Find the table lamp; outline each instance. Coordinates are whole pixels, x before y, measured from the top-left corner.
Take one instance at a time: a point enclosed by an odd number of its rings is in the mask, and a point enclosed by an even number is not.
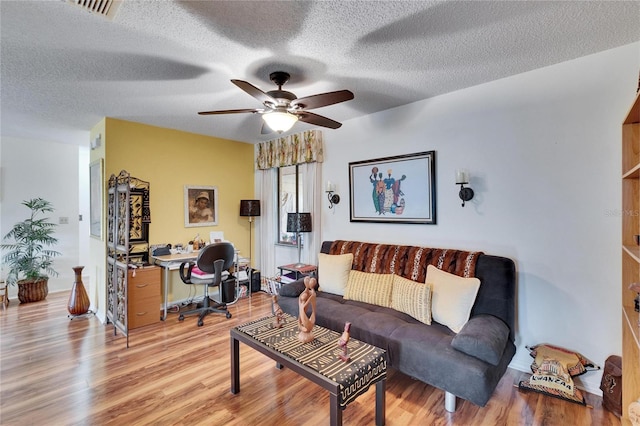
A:
[[[312,232],[312,222],[310,213],[288,213],[287,220],[287,232],[295,232],[297,235],[298,259],[298,263],[295,267],[299,267],[303,265],[301,262],[301,244],[300,233],[305,232]]]
[[[253,217],[260,217],[260,200],[240,200],[240,217],[249,217],[250,233],[250,245],[249,258],[252,263],[252,227]]]

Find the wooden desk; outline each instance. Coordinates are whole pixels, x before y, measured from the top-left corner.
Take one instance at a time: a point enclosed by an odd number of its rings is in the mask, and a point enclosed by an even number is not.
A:
[[[169,274],[170,270],[177,270],[182,262],[191,261],[195,261],[199,255],[199,251],[195,251],[190,253],[181,253],[158,256],[150,256],[154,263],[164,268],[163,279],[163,313],[161,318],[164,322],[167,316],[168,300]]]
[[[169,272],[172,270],[177,270],[183,262],[193,261],[197,260],[200,250],[187,253],[180,253],[158,256],[151,256],[152,261],[156,264],[164,268],[163,279],[163,313],[161,318],[163,321],[167,318],[168,303]],[[237,270],[239,255],[239,251],[235,249],[234,262],[234,269]],[[248,295],[250,296],[250,280],[248,280],[247,291]],[[226,304],[230,305],[237,302],[237,296],[234,301]],[[237,288],[238,283],[237,281],[236,286]]]

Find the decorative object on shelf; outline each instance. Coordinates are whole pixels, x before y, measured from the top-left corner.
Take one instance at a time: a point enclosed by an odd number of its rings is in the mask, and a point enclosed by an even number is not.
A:
[[[347,344],[349,340],[350,336],[350,331],[351,323],[346,321],[343,332],[337,343],[342,350],[342,352],[338,357],[344,362],[350,361],[350,358],[348,354],[348,349]]]
[[[312,332],[316,319],[316,294],[315,289],[317,282],[315,278],[305,277],[304,281],[305,289],[299,296],[299,317],[298,321],[299,329],[298,340],[305,344],[315,340]],[[310,314],[307,313],[309,306],[311,310]]]
[[[329,181],[327,181],[326,192],[328,197],[329,205],[330,210],[334,205],[339,203],[340,201],[340,197],[339,195],[335,193],[335,188],[333,184]]]
[[[474,198],[474,193],[473,189],[463,186],[469,183],[469,172],[465,169],[460,169],[456,171],[456,185],[460,185],[459,197],[462,201],[462,207],[464,207],[466,202]]]
[[[640,312],[640,283],[636,282],[629,284],[629,289],[635,293],[636,294],[634,300],[634,309],[636,312]]]
[[[350,199],[350,222],[376,222],[426,224],[436,224],[435,167],[435,150],[417,153],[349,163]]]
[[[250,230],[250,242],[249,249],[250,267],[253,259],[252,252],[252,223],[254,217],[260,217],[261,213],[260,208],[260,200],[240,200],[240,217],[248,217],[249,224]]]
[[[310,213],[287,213],[287,232],[293,232],[297,234],[296,240],[298,252],[298,266],[302,266],[301,259],[301,250],[302,244],[300,236],[300,233],[305,233],[312,232],[312,222]]]
[[[284,313],[277,301],[278,300],[278,296],[274,293],[272,296],[272,312],[275,318],[275,320],[273,324],[273,328],[281,328],[283,324],[282,320],[283,320]]]
[[[77,266],[72,268],[74,271],[75,276],[74,281],[68,301],[67,308],[70,314],[70,318],[86,314],[89,310],[90,305],[90,301],[82,281],[82,271],[85,266]]]
[[[184,190],[184,207],[185,227],[212,226],[218,224],[218,188],[215,186],[193,186],[185,185]]]
[[[53,268],[54,257],[62,254],[51,249],[58,241],[53,235],[56,225],[48,217],[39,217],[45,213],[49,213],[54,211],[51,203],[41,198],[35,198],[20,203],[31,210],[30,217],[15,224],[11,230],[4,236],[3,240],[13,240],[13,242],[0,245],[5,252],[2,259],[9,271],[5,281],[11,285],[18,285],[18,298],[21,303],[35,302],[45,299],[48,293],[48,283],[49,275],[55,276],[59,275]]]

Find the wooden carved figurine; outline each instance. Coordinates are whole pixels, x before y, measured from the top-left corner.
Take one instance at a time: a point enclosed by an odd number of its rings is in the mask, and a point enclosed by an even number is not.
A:
[[[342,361],[346,362],[350,361],[350,357],[348,355],[348,349],[347,344],[349,340],[350,336],[350,331],[351,323],[346,321],[343,332],[337,343],[338,346],[342,348],[342,353],[338,356]]]
[[[312,332],[316,319],[316,293],[314,289],[317,282],[315,278],[305,277],[304,281],[305,289],[299,296],[299,317],[298,321],[299,325],[299,330],[298,339],[303,343],[307,343],[313,341],[314,339]],[[310,307],[310,314],[307,313]]]
[[[283,311],[279,305],[277,301],[278,300],[277,295],[273,295],[272,298],[272,311],[275,318],[273,325],[274,328],[281,328],[283,324],[282,322],[283,316]]]

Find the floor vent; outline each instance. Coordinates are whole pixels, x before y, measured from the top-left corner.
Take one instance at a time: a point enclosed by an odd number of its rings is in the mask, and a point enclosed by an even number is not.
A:
[[[97,14],[103,16],[109,20],[113,20],[116,14],[119,7],[123,0],[67,0],[67,2],[75,5],[89,12]]]

